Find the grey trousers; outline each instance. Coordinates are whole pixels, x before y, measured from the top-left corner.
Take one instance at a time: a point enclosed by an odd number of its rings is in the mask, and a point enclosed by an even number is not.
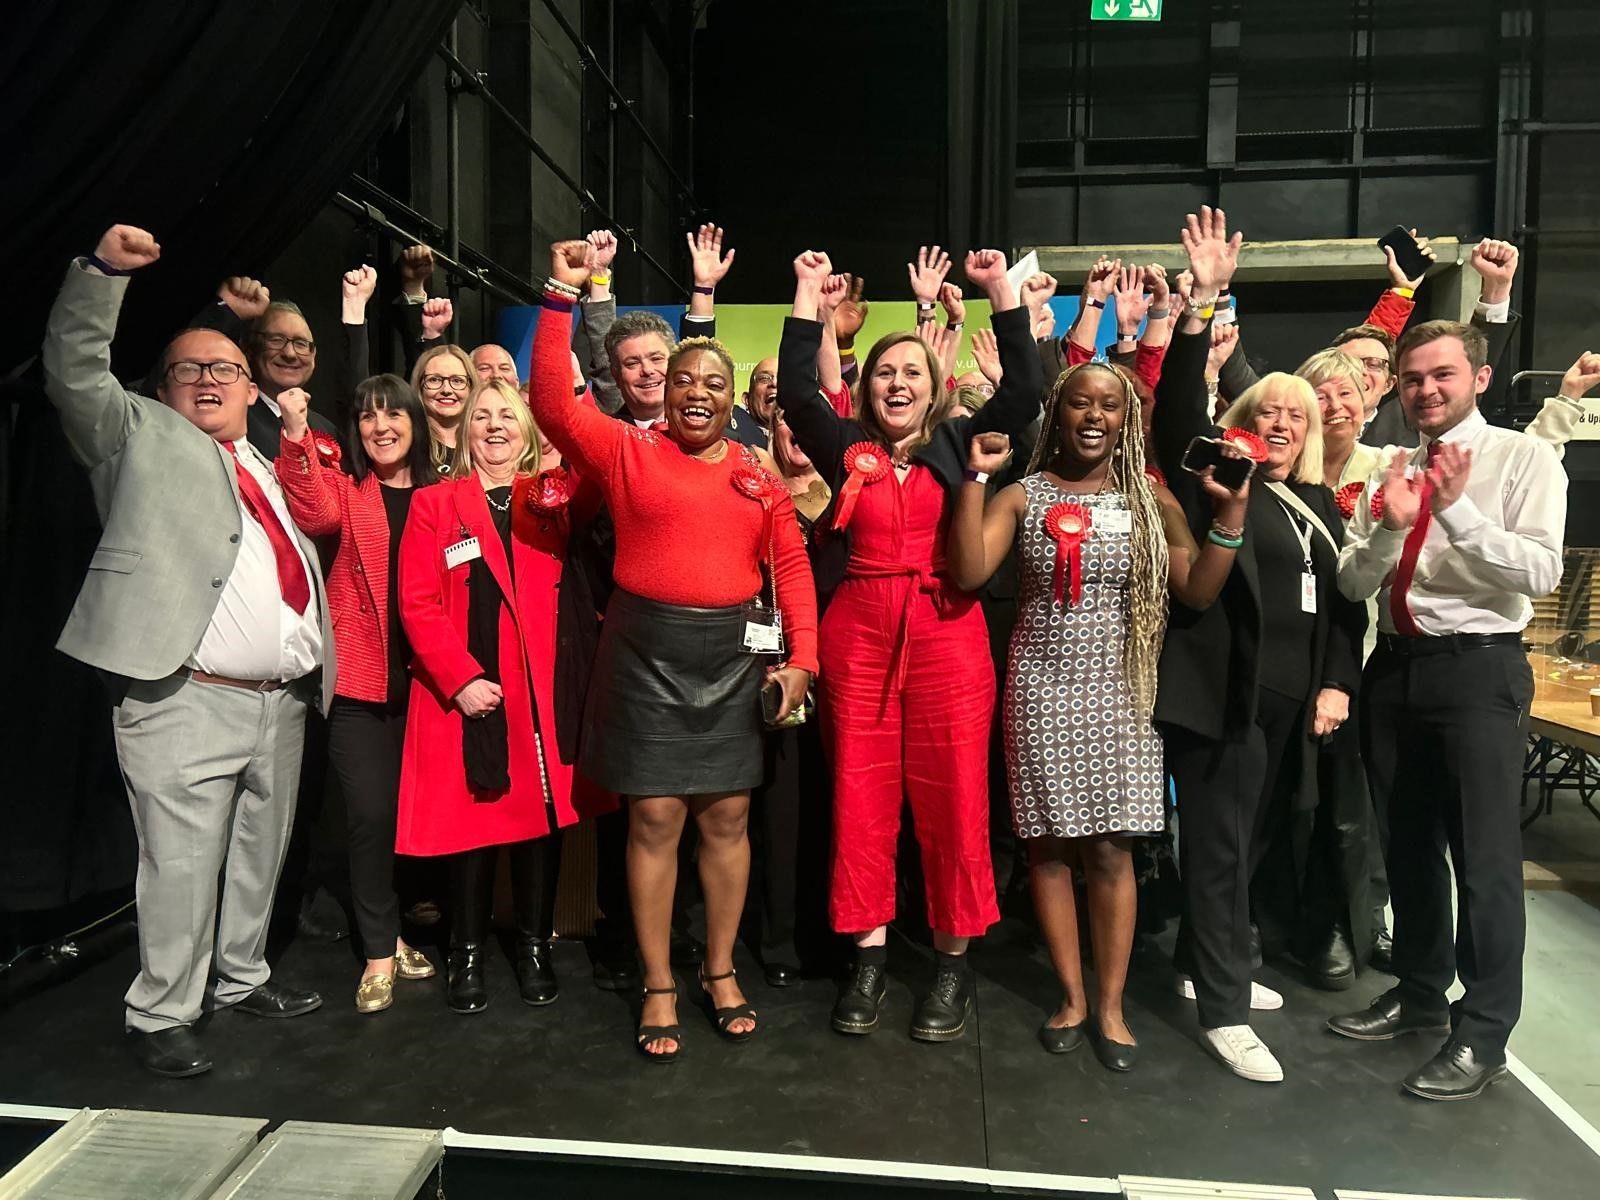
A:
[[[125,1027],[145,1033],[193,1023],[205,1011],[234,1004],[270,978],[264,954],[272,902],[287,846],[299,779],[307,705],[295,686],[265,694],[225,685],[202,684],[178,675],[157,682],[134,681],[113,712],[115,741],[139,843],[136,895],[141,971],[126,995]]]

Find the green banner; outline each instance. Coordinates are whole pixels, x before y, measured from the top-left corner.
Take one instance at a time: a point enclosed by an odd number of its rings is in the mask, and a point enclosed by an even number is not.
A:
[[[1152,22],[1159,21],[1161,16],[1161,0],[1091,0],[1091,20],[1102,21],[1137,21]]]

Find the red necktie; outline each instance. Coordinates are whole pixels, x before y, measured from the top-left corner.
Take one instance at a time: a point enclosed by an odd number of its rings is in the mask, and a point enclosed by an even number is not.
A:
[[[1420,510],[1404,542],[1401,556],[1392,579],[1389,596],[1390,617],[1398,634],[1409,637],[1422,635],[1408,608],[1407,597],[1432,519],[1431,500],[1433,485],[1425,466],[1420,492]],[[1439,443],[1435,441],[1429,444],[1426,463],[1431,465],[1439,451]]]
[[[282,599],[298,613],[305,614],[310,601],[311,592],[304,566],[293,541],[283,526],[261,486],[240,460],[231,440],[222,443],[234,457],[237,481],[244,506],[265,530],[274,554]]]

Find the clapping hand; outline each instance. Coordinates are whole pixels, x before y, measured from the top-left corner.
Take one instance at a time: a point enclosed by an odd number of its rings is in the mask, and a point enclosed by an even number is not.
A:
[[[1469,477],[1472,459],[1471,449],[1463,449],[1452,443],[1439,442],[1439,452],[1425,471],[1432,486],[1431,507],[1434,513],[1442,512],[1462,496]]]
[[[1419,472],[1414,475],[1408,474],[1410,450],[1398,450],[1391,458],[1382,487],[1382,509],[1381,522],[1384,527],[1392,530],[1409,529],[1421,512],[1423,474]]]

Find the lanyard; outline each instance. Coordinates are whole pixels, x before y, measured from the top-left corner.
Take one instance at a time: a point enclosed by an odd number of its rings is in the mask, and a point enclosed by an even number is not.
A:
[[[1309,523],[1303,521],[1280,500],[1280,505],[1289,521],[1302,551],[1305,575],[1315,575],[1311,548],[1312,535]]]

